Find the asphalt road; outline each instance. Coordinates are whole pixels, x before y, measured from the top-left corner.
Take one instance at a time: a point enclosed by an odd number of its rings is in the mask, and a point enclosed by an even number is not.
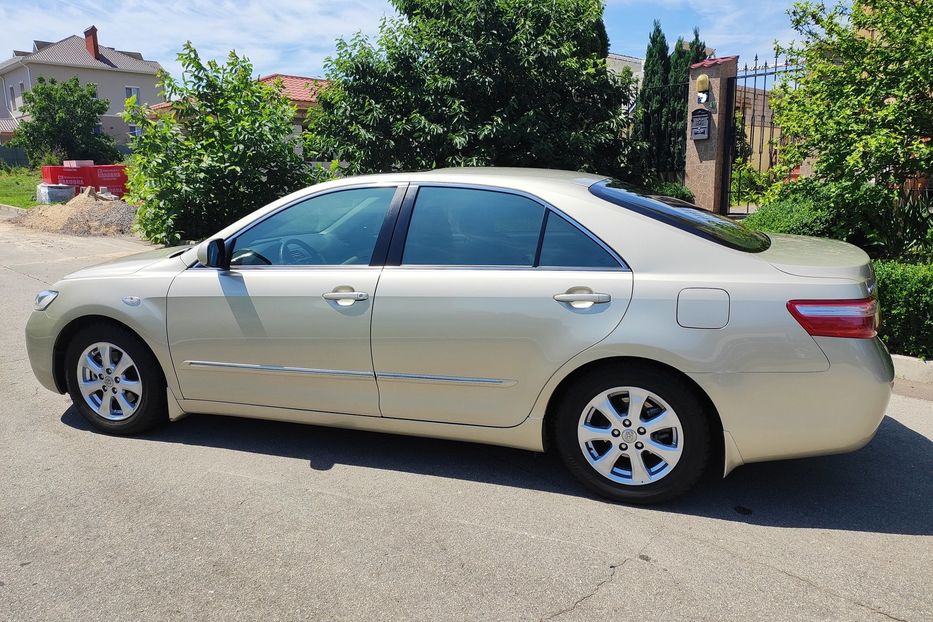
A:
[[[0,222],[0,457],[0,620],[406,620],[933,620],[933,402],[896,394],[878,435],[868,447],[849,455],[741,467],[725,480],[711,478],[690,496],[661,508],[634,508],[606,503],[585,493],[551,456],[468,444],[209,416],[192,416],[142,438],[112,438],[91,431],[64,397],[42,389],[33,378],[24,352],[23,329],[35,292],[73,269],[142,248],[137,241],[43,235]],[[911,396],[931,396],[930,388],[906,387]]]

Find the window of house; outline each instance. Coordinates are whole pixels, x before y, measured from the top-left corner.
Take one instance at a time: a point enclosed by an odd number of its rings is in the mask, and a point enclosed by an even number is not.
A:
[[[92,95],[94,99],[98,99],[98,85],[95,83],[90,83],[89,86],[92,87],[93,91],[93,95]]]
[[[97,124],[94,129],[94,134],[97,135],[101,135],[103,132],[102,124]]]
[[[25,87],[24,82],[19,82],[19,88],[21,98],[22,96],[25,92]]]
[[[12,111],[16,111],[17,107],[14,87],[11,85],[9,88],[10,108]]]
[[[140,88],[132,86],[125,86],[125,99],[128,99],[132,97],[136,98],[137,103],[139,103]]]
[[[402,265],[509,266],[533,266],[539,237],[545,213],[544,206],[528,198],[514,194],[484,190],[446,187],[422,187],[418,192],[411,219],[402,260]]]
[[[141,136],[142,131],[140,127],[130,124],[132,125],[128,125],[128,133],[130,136],[137,137]]]

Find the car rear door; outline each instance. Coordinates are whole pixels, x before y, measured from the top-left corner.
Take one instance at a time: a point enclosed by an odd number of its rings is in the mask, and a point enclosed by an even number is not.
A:
[[[372,349],[382,415],[386,417],[501,427],[515,426],[526,418],[547,379],[570,358],[606,337],[621,321],[632,295],[632,274],[619,257],[595,237],[555,209],[529,195],[500,189],[414,184],[409,188],[379,285],[373,314]]]
[[[168,292],[167,317],[170,350],[184,399],[379,416],[378,398],[370,350],[370,325],[373,297],[404,188],[385,184],[336,190],[304,199],[261,220],[226,243],[233,257],[229,270],[194,266],[177,277]]]

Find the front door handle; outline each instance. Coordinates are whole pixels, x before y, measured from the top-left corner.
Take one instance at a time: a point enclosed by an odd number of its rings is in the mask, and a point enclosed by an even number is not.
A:
[[[606,293],[560,293],[553,296],[554,300],[564,303],[579,303],[600,304],[609,303],[611,300],[611,295]]]
[[[358,301],[368,300],[369,294],[365,292],[353,291],[348,291],[334,290],[336,291],[326,292],[322,294],[323,299],[330,301],[336,301],[337,304],[341,306],[348,306]]]

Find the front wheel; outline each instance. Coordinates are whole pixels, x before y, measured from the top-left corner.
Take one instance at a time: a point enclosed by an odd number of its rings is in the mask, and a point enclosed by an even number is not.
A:
[[[666,501],[687,491],[703,473],[710,453],[710,433],[701,402],[693,389],[680,377],[664,370],[619,367],[600,370],[583,377],[565,393],[557,407],[553,431],[558,452],[571,473],[590,489],[605,497],[619,501],[644,504]]]
[[[75,406],[85,419],[99,430],[113,434],[133,434],[143,432],[167,420],[166,385],[162,371],[153,354],[137,336],[125,328],[114,325],[95,325],[83,329],[74,335],[66,352],[66,379],[69,393]]]

